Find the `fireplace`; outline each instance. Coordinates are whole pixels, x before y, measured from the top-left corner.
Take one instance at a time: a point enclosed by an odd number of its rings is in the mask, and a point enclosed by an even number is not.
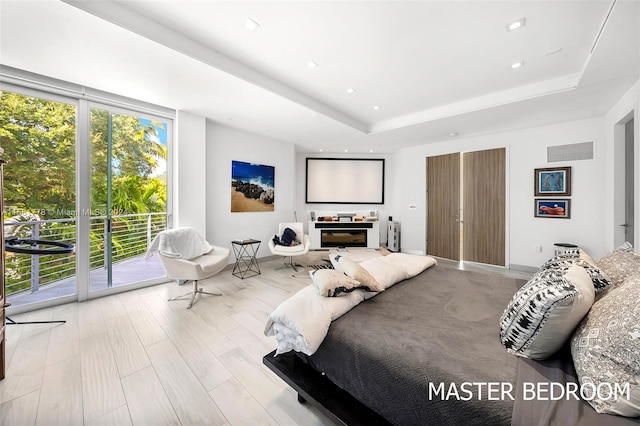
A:
[[[326,221],[311,221],[309,224],[309,234],[311,241],[311,248],[315,250],[318,249],[330,249],[340,247],[371,248],[376,249],[380,247],[379,242],[379,226],[378,221],[358,221],[348,222]]]
[[[321,238],[321,247],[367,247],[367,230],[365,229],[348,230],[338,229],[323,229],[320,234]]]

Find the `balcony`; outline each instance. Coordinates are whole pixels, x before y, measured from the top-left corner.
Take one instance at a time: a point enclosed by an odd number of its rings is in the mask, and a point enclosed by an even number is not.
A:
[[[111,255],[105,250],[108,221],[106,216],[93,216],[90,220],[90,292],[166,276],[165,271],[158,257],[154,256],[145,261],[144,256],[150,243],[160,231],[166,229],[166,212],[111,216],[112,242]],[[32,255],[7,252],[5,256],[6,276],[5,275],[7,300],[14,306],[76,294],[76,267],[75,254],[67,255]],[[4,222],[5,234],[26,238],[58,241],[75,245],[76,231],[76,218],[17,222]],[[111,256],[111,284],[108,283],[108,272],[109,256]]]

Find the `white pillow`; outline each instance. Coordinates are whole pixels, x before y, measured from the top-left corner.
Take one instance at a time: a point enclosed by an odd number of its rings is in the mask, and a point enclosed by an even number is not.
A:
[[[384,262],[395,265],[404,269],[408,277],[414,277],[438,262],[433,257],[404,253],[391,253],[383,257]]]
[[[335,270],[342,272],[349,277],[358,281],[364,286],[368,286],[369,291],[376,292],[384,291],[384,287],[368,272],[357,263],[340,254],[335,254],[330,256],[331,262]]]
[[[332,297],[343,296],[359,288],[369,291],[368,287],[364,286],[358,281],[349,277],[342,272],[331,269],[320,269],[318,270],[311,270],[309,273],[315,286],[318,288],[318,292],[321,296]]]
[[[574,264],[565,271],[550,269],[539,273],[518,290],[502,315],[500,321],[500,340],[509,353],[531,359],[545,359],[555,353],[570,338],[573,331],[592,306],[595,298],[595,290],[590,276],[583,266]]]
[[[588,314],[576,329],[571,342],[572,357],[579,381],[588,394],[587,402],[598,412],[630,417],[640,417],[640,275],[634,275],[626,280],[623,284],[609,291],[595,303]],[[616,393],[609,394],[608,389],[617,387],[621,389]],[[627,391],[621,390],[628,386]],[[593,389],[599,390],[592,394]]]
[[[383,261],[386,257],[371,259],[361,262],[360,266],[368,272],[386,290],[395,284],[410,277],[404,269],[396,265],[388,263]]]

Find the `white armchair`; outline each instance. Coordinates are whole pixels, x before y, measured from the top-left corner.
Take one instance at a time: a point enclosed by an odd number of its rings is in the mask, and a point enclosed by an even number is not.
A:
[[[227,266],[230,253],[230,249],[211,245],[192,228],[177,228],[160,232],[149,248],[148,256],[154,251],[158,251],[162,263],[169,277],[176,280],[193,281],[193,286],[190,292],[168,299],[170,301],[190,298],[187,309],[191,308],[197,294],[206,294],[220,296],[222,294],[207,292],[198,287],[198,281],[215,275]]]
[[[279,223],[278,237],[281,237],[285,229],[289,228],[296,233],[296,239],[301,243],[293,246],[286,246],[275,244],[272,238],[268,241],[268,246],[272,254],[278,256],[283,256],[283,261],[286,266],[291,266],[297,273],[298,271],[297,267],[302,265],[295,264],[293,261],[293,256],[300,256],[308,253],[311,245],[311,240],[308,234],[304,234],[303,224],[299,221],[294,223]]]

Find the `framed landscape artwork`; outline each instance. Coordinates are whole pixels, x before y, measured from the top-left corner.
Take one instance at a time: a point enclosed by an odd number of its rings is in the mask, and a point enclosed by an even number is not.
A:
[[[275,195],[274,191],[275,173],[275,167],[271,166],[238,161],[232,161],[231,204],[231,212],[255,212],[274,211],[274,207]]]
[[[535,187],[534,196],[567,196],[571,195],[571,167],[558,167],[554,168],[542,168],[534,169],[535,181]]]
[[[570,199],[543,199],[537,198],[535,201],[535,211],[534,216],[537,217],[561,218],[570,219]]]

